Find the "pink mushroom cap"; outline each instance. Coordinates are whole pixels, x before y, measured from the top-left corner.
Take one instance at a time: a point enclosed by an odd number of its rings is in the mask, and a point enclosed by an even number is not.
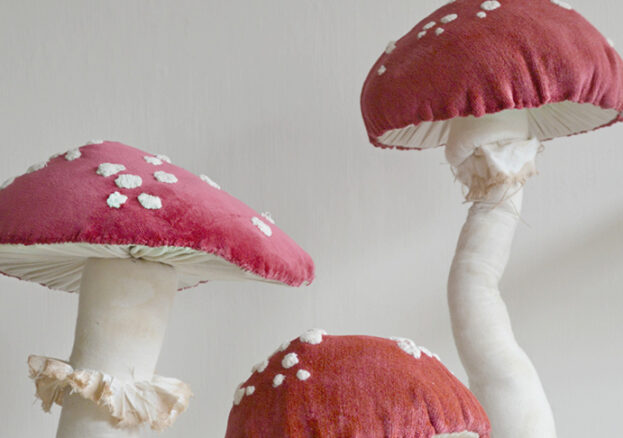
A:
[[[489,438],[490,424],[482,407],[471,393],[440,361],[436,355],[404,338],[386,339],[367,336],[328,336],[318,329],[308,331],[299,338],[283,346],[266,362],[256,365],[250,378],[237,388],[229,417],[226,438],[265,438],[284,437],[293,438],[328,437],[355,438],[360,437],[409,438],[432,438],[437,436],[463,438]]]
[[[361,109],[370,141],[375,146],[386,148],[419,149],[445,145],[448,134],[448,120],[456,117],[481,116],[511,109],[526,109],[530,114],[530,128],[538,139],[543,140],[585,132],[623,120],[623,62],[610,42],[567,3],[561,0],[456,0],[436,10],[395,43],[391,43],[372,68],[364,84],[361,97]]]
[[[181,290],[214,279],[255,279],[296,286],[313,281],[314,269],[311,257],[272,222],[223,190],[206,176],[198,176],[171,163],[167,157],[148,153],[121,143],[108,141],[97,144],[89,144],[52,158],[45,163],[31,168],[28,173],[5,183],[0,191],[0,273],[36,282],[54,289],[78,291],[84,261],[90,257],[138,258],[173,265],[179,273]]]

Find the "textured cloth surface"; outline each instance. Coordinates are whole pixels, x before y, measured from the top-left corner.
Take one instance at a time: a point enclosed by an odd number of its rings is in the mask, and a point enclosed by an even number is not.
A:
[[[11,266],[21,264],[13,255],[3,264],[2,246],[21,245],[20,251],[46,244],[76,243],[99,245],[140,245],[153,248],[162,248],[162,259],[166,264],[168,248],[177,253],[183,248],[214,255],[264,279],[295,285],[313,280],[313,263],[308,254],[274,224],[237,199],[195,175],[156,156],[117,142],[105,142],[101,144],[86,145],[65,155],[53,157],[45,165],[17,178],[0,191],[0,265],[4,274],[12,275]],[[33,275],[32,280],[46,285],[51,280]],[[41,265],[40,254],[37,250],[37,264]],[[150,261],[159,261],[154,252]],[[121,166],[99,166],[105,163],[113,164]],[[20,258],[28,262],[27,254]],[[63,251],[60,245],[55,252]]]
[[[437,358],[426,350],[420,350],[409,340],[400,340],[410,353],[399,346],[399,341],[365,336],[322,336],[320,343],[314,344],[295,340],[272,356],[267,364],[254,367],[255,373],[238,388],[229,418],[226,438],[309,438],[313,437],[368,438],[430,438],[436,435],[472,431],[482,438],[488,438],[490,427],[485,413],[476,399],[444,366]]]
[[[443,121],[460,116],[480,116],[508,109],[531,108],[533,132],[541,140],[586,131],[623,120],[619,113],[623,108],[623,62],[613,47],[589,22],[562,2],[547,0],[505,0],[499,1],[457,0],[438,9],[419,23],[406,35],[390,46],[375,64],[365,81],[361,98],[362,113],[370,140],[375,146],[421,148],[443,145],[447,136],[448,125]],[[571,104],[589,104],[593,109]],[[566,102],[560,107],[551,105]]]

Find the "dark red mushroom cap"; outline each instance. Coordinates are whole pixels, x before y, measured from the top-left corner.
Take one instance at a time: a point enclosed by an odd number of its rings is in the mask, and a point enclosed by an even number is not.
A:
[[[295,286],[311,282],[313,278],[313,263],[309,255],[273,223],[270,216],[260,214],[224,191],[206,175],[197,176],[171,163],[167,156],[153,155],[118,142],[102,142],[84,146],[54,157],[44,163],[31,167],[26,174],[7,181],[0,190],[0,273],[40,283],[51,288],[72,291],[78,290],[83,265],[88,257],[139,258],[173,265],[179,273],[181,290],[207,280],[244,278],[277,282]]]
[[[623,120],[623,62],[609,41],[567,3],[560,0],[456,0],[442,7],[423,20],[397,42],[390,44],[370,72],[363,87],[361,102],[363,116],[370,140],[375,146],[419,149],[445,145],[448,134],[448,119],[471,115],[477,117],[510,109],[526,109],[530,114],[531,130],[540,141],[587,131]]]
[[[269,360],[255,366],[251,377],[237,388],[229,417],[226,438],[266,438],[285,437],[292,438],[327,437],[356,438],[362,437],[411,438],[453,437],[460,438],[489,438],[490,426],[485,412],[471,392],[452,375],[435,355],[404,338],[387,339],[365,336],[329,336],[318,330],[310,330],[299,338],[281,347]]]

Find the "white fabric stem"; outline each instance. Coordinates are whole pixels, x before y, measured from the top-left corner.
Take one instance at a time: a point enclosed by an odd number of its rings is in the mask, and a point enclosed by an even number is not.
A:
[[[492,425],[492,438],[552,438],[556,436],[553,415],[538,375],[529,358],[515,340],[507,310],[498,289],[498,285],[509,257],[513,237],[521,210],[522,190],[521,186],[510,188],[500,188],[487,199],[473,204],[460,236],[448,283],[449,304],[455,341],[463,364],[468,374],[470,388],[486,410]],[[515,194],[502,201],[507,190]]]
[[[137,428],[121,429],[120,425],[138,426],[141,422],[136,420],[137,413],[125,407],[133,403],[128,398],[128,393],[114,389],[125,386],[136,387],[136,382],[151,382],[161,347],[174,295],[179,283],[175,269],[163,264],[130,259],[88,259],[81,281],[78,317],[74,345],[70,360],[70,366],[77,370],[96,370],[100,373],[88,374],[114,376],[113,382],[106,376],[106,390],[112,393],[108,398],[115,406],[107,406],[93,401],[101,395],[90,397],[72,387],[73,394],[64,397],[63,408],[56,438],[115,438],[138,437]],[[156,428],[169,424],[156,424],[168,415],[156,412],[155,416]],[[120,416],[133,418],[112,418],[111,411],[121,411]],[[185,406],[172,408],[181,411]]]

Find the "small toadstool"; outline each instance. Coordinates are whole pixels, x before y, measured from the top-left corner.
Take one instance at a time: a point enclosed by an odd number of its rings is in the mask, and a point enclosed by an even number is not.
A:
[[[521,206],[523,183],[536,172],[535,159],[542,141],[598,129],[623,120],[623,61],[604,37],[566,2],[555,0],[496,1],[462,0],[445,5],[423,20],[395,44],[391,54],[383,53],[366,79],[361,96],[362,113],[371,144],[383,148],[418,149],[446,146],[446,156],[457,177],[468,189],[467,200],[474,202],[460,237],[448,284],[449,305],[456,344],[469,377],[470,387],[483,404],[491,420],[493,435],[506,438],[553,438],[556,434],[552,412],[537,374],[530,360],[515,340],[507,311],[498,289],[498,283],[506,265]],[[458,17],[443,26],[446,31],[434,37],[422,33],[450,15]],[[385,66],[385,75],[376,74],[379,65]]]
[[[310,330],[320,342],[308,342],[305,335],[291,342],[286,350],[276,352],[262,369],[253,368],[253,374],[236,389],[225,438],[261,438],[286,437],[291,438],[330,437],[352,438],[357,437],[464,438],[489,438],[490,427],[486,414],[476,399],[464,385],[446,369],[437,356],[404,338],[387,339],[368,336],[329,336],[319,330]],[[293,366],[284,366],[284,361],[289,365],[291,356],[295,354],[299,361]]]
[[[99,142],[53,157],[42,166],[9,182],[0,191],[0,273],[39,283],[50,288],[80,293],[75,341],[69,362],[37,356],[29,357],[30,370],[45,411],[55,403],[63,405],[58,434],[58,438],[136,436],[137,426],[145,424],[156,430],[167,428],[187,406],[190,395],[189,387],[179,380],[153,376],[175,292],[211,280],[257,280],[294,286],[312,282],[314,262],[299,246],[275,225],[264,223],[259,214],[206,179],[173,165],[166,156],[156,156],[117,142]]]

